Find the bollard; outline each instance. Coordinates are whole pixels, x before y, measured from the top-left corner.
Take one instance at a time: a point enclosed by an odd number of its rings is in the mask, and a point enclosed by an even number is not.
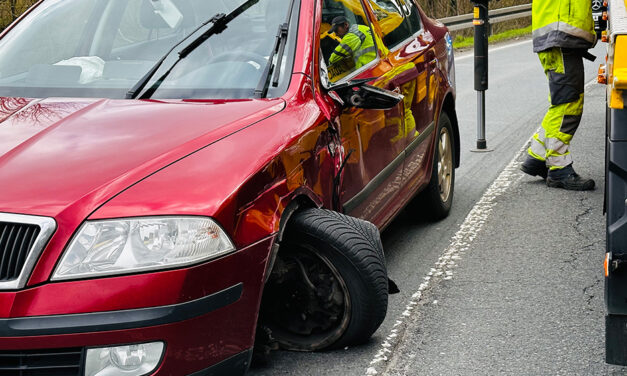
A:
[[[473,21],[474,29],[474,86],[477,93],[477,139],[476,148],[471,151],[481,152],[492,151],[487,148],[486,134],[485,101],[485,93],[488,88],[488,38],[490,31],[490,27],[488,9],[488,4],[489,0],[471,0],[474,4],[474,17]]]

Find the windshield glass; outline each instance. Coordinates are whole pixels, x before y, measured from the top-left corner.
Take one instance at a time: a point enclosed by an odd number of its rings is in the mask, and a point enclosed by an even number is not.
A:
[[[127,92],[175,45],[188,36],[199,26],[220,12],[227,14],[243,4],[246,0],[48,0],[43,2],[0,40],[0,96],[41,97],[91,97],[124,98]],[[286,21],[290,0],[260,0],[232,21],[224,31],[211,37],[179,63],[159,88],[152,98],[252,98],[273,48],[279,25]],[[283,95],[289,83],[296,37],[298,12],[292,11],[287,47],[283,61],[276,66],[281,72],[279,85],[270,89],[267,96],[274,97]],[[195,37],[212,25],[208,24],[175,49],[155,76],[173,64],[182,48]]]

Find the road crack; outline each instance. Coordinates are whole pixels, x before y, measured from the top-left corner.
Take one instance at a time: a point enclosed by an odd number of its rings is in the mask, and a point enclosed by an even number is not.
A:
[[[585,220],[593,213],[593,209],[589,202],[589,196],[581,196],[579,199],[579,207],[583,208],[583,210],[575,216],[575,220],[571,225],[576,234],[577,238],[584,239],[588,239],[592,236],[584,230],[586,229]],[[597,245],[595,241],[572,249],[567,255],[567,259],[563,261],[563,265],[559,268],[561,272],[564,272],[567,266],[573,269],[577,269],[577,263],[582,255],[592,250]]]
[[[587,310],[591,311],[595,311],[595,306],[592,305],[592,300],[596,297],[595,293],[597,289],[603,280],[597,276],[595,280],[592,284],[586,286],[582,289],[584,297],[585,297],[586,301]]]

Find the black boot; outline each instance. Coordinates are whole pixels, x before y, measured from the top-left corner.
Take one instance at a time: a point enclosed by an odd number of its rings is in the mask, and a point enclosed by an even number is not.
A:
[[[567,190],[582,191],[593,190],[595,186],[594,180],[582,178],[576,173],[571,164],[563,169],[550,171],[546,180],[547,186],[549,187],[562,188]]]
[[[526,160],[521,164],[520,169],[525,173],[532,176],[539,176],[546,180],[547,176],[548,170],[544,161],[539,160],[530,156],[527,156]]]

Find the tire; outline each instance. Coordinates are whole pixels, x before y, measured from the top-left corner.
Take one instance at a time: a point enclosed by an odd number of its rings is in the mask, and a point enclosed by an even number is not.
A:
[[[329,212],[321,209],[308,209],[294,215],[288,224],[284,241],[281,246],[274,268],[265,289],[260,315],[261,324],[270,330],[272,336],[283,349],[301,351],[314,351],[344,347],[366,342],[381,324],[386,315],[388,300],[388,280],[384,264],[376,247],[361,232]]]
[[[427,186],[418,196],[416,201],[421,210],[427,218],[435,221],[443,219],[448,216],[452,205],[454,193],[455,171],[454,163],[455,159],[455,151],[453,127],[449,117],[445,112],[442,112],[439,117],[431,178]]]
[[[386,264],[383,246],[378,228],[372,223],[358,218],[345,215],[335,211],[327,210],[323,209],[327,214],[343,222],[358,231],[368,240],[378,253],[385,269],[386,268]]]
[[[384,249],[379,230],[374,224],[368,221],[353,217],[329,210],[324,210],[331,216],[333,216],[351,226],[361,233],[368,239],[375,248],[379,255],[384,268],[386,268],[386,261],[384,253]],[[400,289],[395,282],[388,278],[388,294],[390,295],[399,293]]]

